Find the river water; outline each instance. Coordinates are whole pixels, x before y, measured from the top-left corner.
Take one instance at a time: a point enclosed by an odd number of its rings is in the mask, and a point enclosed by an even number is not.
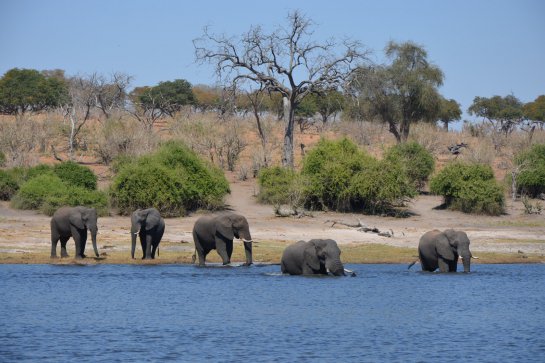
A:
[[[405,265],[346,265],[357,272],[357,277],[315,277],[281,276],[279,266],[259,266],[230,268],[177,265],[95,265],[91,266],[29,265],[0,265],[0,362],[158,362],[165,361],[188,362],[528,362],[545,362],[545,264],[529,265],[474,265],[472,274],[421,273],[416,266],[408,271]]]

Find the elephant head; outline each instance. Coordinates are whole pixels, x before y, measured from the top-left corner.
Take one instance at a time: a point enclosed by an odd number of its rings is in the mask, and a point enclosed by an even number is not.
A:
[[[91,234],[93,248],[95,253],[96,257],[99,257],[99,254],[96,241],[98,228],[97,225],[97,214],[95,208],[80,207],[76,208],[79,213],[71,213],[69,216],[70,223],[75,226],[79,229],[83,229],[87,228]]]
[[[233,213],[224,213],[216,216],[216,232],[226,239],[231,241],[235,238],[242,239],[245,248],[246,262],[247,266],[252,263],[252,239],[247,219],[241,215]]]
[[[309,241],[304,251],[304,257],[305,263],[309,265],[314,271],[324,270],[331,273],[336,276],[345,276],[345,270],[340,258],[341,251],[334,240],[328,239],[314,239]]]
[[[161,217],[157,210],[153,208],[149,208],[144,210],[138,209],[132,213],[131,218],[131,256],[134,260],[134,256],[136,245],[136,238],[140,231],[143,230],[148,231],[155,227],[159,224]]]
[[[464,268],[464,272],[470,272],[470,268],[471,260],[472,255],[469,248],[470,240],[465,232],[451,229],[443,231],[449,242],[449,246],[452,250],[452,254],[462,257],[463,264]]]

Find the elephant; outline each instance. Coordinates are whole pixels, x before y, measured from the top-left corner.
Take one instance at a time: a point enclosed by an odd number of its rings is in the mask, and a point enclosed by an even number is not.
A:
[[[98,229],[97,224],[97,214],[95,209],[82,206],[74,207],[60,207],[53,215],[51,221],[51,258],[57,258],[56,249],[59,239],[61,243],[61,257],[68,257],[66,249],[66,244],[70,237],[74,238],[76,251],[74,257],[78,259],[87,257],[84,255],[87,238],[87,230],[89,229],[91,235],[93,247],[96,257],[99,257],[96,241],[96,237]]]
[[[252,265],[252,240],[247,219],[243,216],[232,212],[222,212],[220,213],[201,217],[195,222],[193,230],[193,238],[195,245],[195,252],[192,257],[193,264],[195,263],[196,255],[198,255],[200,266],[204,266],[207,254],[214,248],[222,259],[223,265],[229,265],[233,249],[233,238],[243,239],[246,259],[245,266]]]
[[[422,271],[434,272],[438,267],[441,272],[457,272],[457,266],[458,258],[462,256],[464,271],[469,274],[472,255],[469,248],[470,240],[465,232],[451,229],[448,229],[443,232],[436,230],[426,232],[420,239],[418,249],[419,257],[422,267]]]
[[[318,274],[326,276],[329,272],[336,276],[345,276],[345,270],[340,258],[341,251],[335,241],[331,239],[312,239],[308,241],[299,241],[287,247],[283,252],[281,260],[281,269],[282,273],[286,273],[292,275],[313,275]]]
[[[146,209],[138,209],[131,214],[131,240],[132,244],[131,249],[131,258],[134,259],[136,244],[136,238],[139,234],[143,255],[142,259],[154,259],[156,251],[158,252],[158,247],[165,230],[165,223],[158,210],[154,208],[150,208]]]

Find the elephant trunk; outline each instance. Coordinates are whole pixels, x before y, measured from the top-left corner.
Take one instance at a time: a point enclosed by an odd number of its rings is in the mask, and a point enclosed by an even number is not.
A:
[[[343,265],[339,258],[335,260],[326,260],[326,270],[336,276],[345,276],[345,270]]]
[[[95,226],[94,226],[90,228],[90,230],[94,252],[97,258],[98,256],[99,258],[99,254],[97,246],[97,234],[98,228]]]
[[[468,250],[466,251],[461,251],[460,250],[459,255],[462,259],[462,261],[465,273],[469,273],[470,272],[471,258],[472,257],[470,251]]]

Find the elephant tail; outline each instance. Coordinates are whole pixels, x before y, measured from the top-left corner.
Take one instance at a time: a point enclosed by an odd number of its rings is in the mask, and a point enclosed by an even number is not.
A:
[[[408,269],[409,269],[419,261],[419,259],[418,259],[414,261],[408,265]]]

